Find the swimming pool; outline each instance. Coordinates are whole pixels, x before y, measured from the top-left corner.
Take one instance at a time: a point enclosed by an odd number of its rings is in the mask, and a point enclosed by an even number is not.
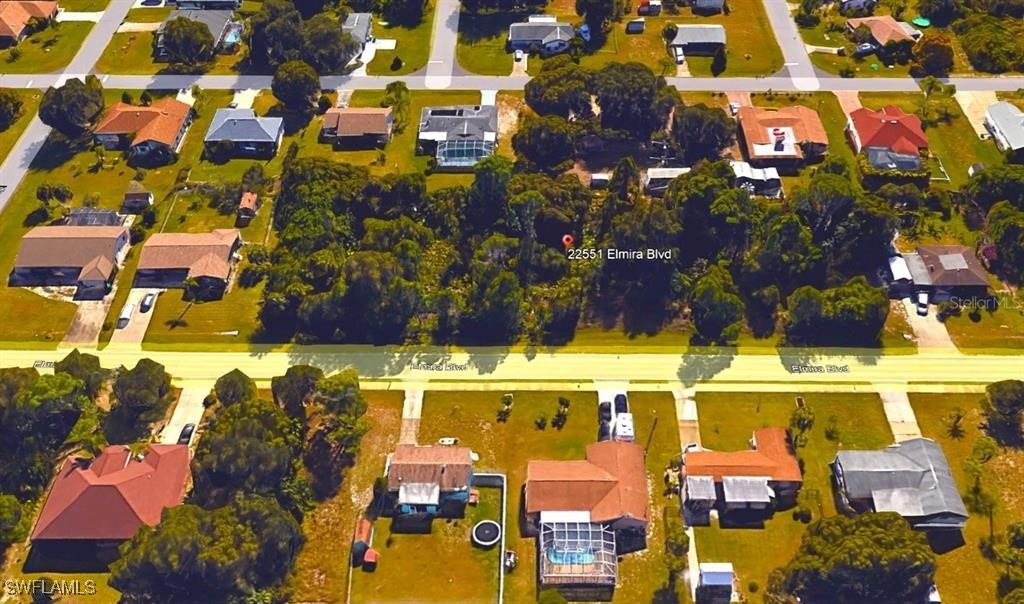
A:
[[[547,551],[548,560],[552,563],[560,565],[575,564],[590,564],[594,563],[596,557],[594,553],[590,551],[580,550],[565,550],[551,549]]]

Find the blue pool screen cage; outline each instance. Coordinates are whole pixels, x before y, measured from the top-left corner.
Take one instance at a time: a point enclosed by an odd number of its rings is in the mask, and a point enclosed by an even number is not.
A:
[[[436,159],[438,167],[472,167],[480,160],[493,154],[495,149],[495,142],[480,140],[451,140],[438,142],[436,153]]]
[[[540,572],[542,584],[569,584],[614,585],[617,579],[617,560],[614,530],[602,524],[585,522],[554,522],[541,524],[538,545],[540,549]]]

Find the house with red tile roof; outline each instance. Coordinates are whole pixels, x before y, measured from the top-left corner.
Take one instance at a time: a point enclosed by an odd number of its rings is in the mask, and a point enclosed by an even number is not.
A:
[[[63,464],[48,495],[31,534],[33,544],[74,541],[115,542],[131,539],[141,527],[160,524],[162,510],[182,504],[190,477],[188,446],[153,444],[144,455],[134,456],[128,447],[121,445],[109,446],[91,462],[70,456]]]
[[[684,454],[682,467],[683,499],[684,508],[696,516],[704,515],[712,508],[718,508],[722,513],[737,510],[771,510],[777,501],[793,501],[802,484],[802,473],[786,428],[766,427],[753,431],[749,450],[724,452],[707,450],[691,450]]]
[[[878,15],[859,18],[852,18],[847,21],[846,28],[852,34],[862,27],[866,28],[870,33],[871,41],[880,48],[884,48],[889,43],[912,43],[923,34],[905,22],[898,21],[889,15]]]
[[[0,4],[0,47],[8,47],[16,45],[24,38],[33,32],[31,25],[33,19],[46,23],[55,18],[58,12],[58,2],[49,1],[3,0]]]
[[[110,107],[94,131],[94,141],[107,149],[127,149],[129,156],[143,157],[163,153],[169,157],[179,149],[193,116],[192,108],[187,104],[172,98],[168,97],[154,101],[150,106],[137,106],[119,102]]]
[[[862,107],[850,113],[845,131],[855,153],[864,152],[872,167],[882,170],[921,170],[921,156],[928,152],[928,138],[923,130],[921,121],[916,115],[907,113],[895,106],[889,105],[877,111]]]

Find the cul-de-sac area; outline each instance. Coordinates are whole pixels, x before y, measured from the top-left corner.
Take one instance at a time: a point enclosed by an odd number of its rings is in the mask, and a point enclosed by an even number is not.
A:
[[[1024,604],[1024,5],[1017,0],[516,0],[0,0],[0,482],[0,603],[509,603]]]

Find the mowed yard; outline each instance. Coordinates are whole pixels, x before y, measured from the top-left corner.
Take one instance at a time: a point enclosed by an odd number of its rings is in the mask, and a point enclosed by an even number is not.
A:
[[[923,434],[939,443],[949,461],[952,473],[962,493],[970,487],[970,481],[963,469],[962,461],[970,457],[975,440],[981,433],[979,426],[983,421],[979,406],[984,394],[911,394],[910,399]],[[971,514],[963,533],[964,545],[938,556],[937,585],[944,602],[955,602],[959,604],[986,604],[997,601],[997,582],[1002,570],[1000,566],[984,558],[979,547],[980,542],[989,535],[989,521],[987,515]],[[1004,531],[1007,525],[1024,519],[1024,491],[1020,488],[1024,481],[1024,450],[1000,448],[998,454],[984,465],[982,482],[984,489],[996,498],[997,504],[992,520],[995,532]],[[961,438],[950,438],[943,419],[957,406],[965,412],[965,419],[962,423],[964,433]]]
[[[759,427],[788,426],[789,418],[796,405],[795,398],[801,395],[816,417],[806,446],[797,450],[797,456],[804,461],[803,490],[814,489],[821,494],[821,507],[812,509],[815,518],[834,515],[836,511],[832,497],[830,463],[839,449],[873,449],[890,445],[893,439],[879,397],[873,394],[791,393],[748,394],[716,392],[699,392],[696,397],[703,447],[714,450],[727,451],[747,450],[752,432]],[[764,528],[720,528],[715,520],[709,527],[694,527],[697,550],[700,562],[732,562],[738,577],[742,595],[757,602],[772,570],[786,564],[798,548],[808,526],[793,519],[790,510],[781,510],[766,522]],[[824,431],[834,416],[838,435],[833,439],[827,438]],[[757,584],[758,592],[750,590],[752,582]]]
[[[743,76],[770,75],[783,67],[783,60],[760,0],[732,0],[730,14],[694,15],[690,8],[681,8],[677,15],[646,16],[644,32],[635,34],[626,34],[626,23],[637,15],[626,15],[622,21],[613,23],[601,48],[587,48],[580,61],[581,65],[596,69],[610,62],[641,62],[659,75],[675,75],[676,68],[668,53],[662,31],[666,25],[721,24],[727,29],[727,63],[722,76]],[[491,75],[507,75],[512,71],[513,57],[505,48],[509,24],[528,20],[529,13],[473,13],[464,11],[460,17],[457,58],[461,66],[470,72]],[[555,0],[544,11],[578,27],[581,22],[571,0]],[[711,57],[689,57],[686,61],[693,76],[711,76]],[[528,70],[532,75],[538,73],[544,61],[539,56],[528,59]]]
[[[92,27],[93,22],[71,22],[55,23],[27,37],[15,46],[0,52],[0,61],[3,65],[3,71],[10,73],[55,73],[67,66],[78,52]]]

